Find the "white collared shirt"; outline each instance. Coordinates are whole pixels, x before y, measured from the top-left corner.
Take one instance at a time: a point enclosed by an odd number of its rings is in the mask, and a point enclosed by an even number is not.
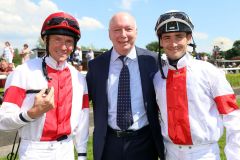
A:
[[[137,130],[147,125],[148,123],[146,112],[144,106],[143,98],[141,81],[139,68],[136,51],[135,46],[126,57],[126,58],[125,62],[129,69],[130,75],[130,82],[131,98],[131,102],[133,118],[133,125],[128,128],[132,130]],[[117,116],[117,103],[118,89],[119,77],[121,69],[123,64],[119,58],[117,58],[121,55],[117,53],[115,49],[113,49],[111,55],[109,70],[108,82],[107,86],[108,100],[109,105],[108,112],[108,124],[111,128],[116,129],[121,129],[117,126],[116,122]]]

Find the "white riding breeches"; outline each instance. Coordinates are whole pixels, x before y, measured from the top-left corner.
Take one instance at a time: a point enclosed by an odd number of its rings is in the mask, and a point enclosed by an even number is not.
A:
[[[36,141],[22,140],[20,144],[19,151],[19,159],[22,160],[74,160],[74,151],[73,142],[72,138],[68,138],[68,139],[60,141],[46,141],[48,142],[40,141]]]
[[[216,143],[201,145],[178,145],[169,143],[165,143],[166,151],[166,160],[220,160],[220,153],[218,144]]]

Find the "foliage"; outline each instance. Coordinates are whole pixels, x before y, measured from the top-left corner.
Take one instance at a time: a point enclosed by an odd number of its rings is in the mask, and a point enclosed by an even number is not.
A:
[[[153,41],[155,42],[152,42],[146,45],[146,48],[151,51],[158,52],[159,50],[159,45],[158,41]]]
[[[219,52],[219,56],[224,58],[228,60],[236,59],[240,59],[240,40],[238,40],[233,43],[233,48],[230,49],[226,51],[221,51]]]
[[[13,62],[15,66],[15,67],[21,64],[21,57],[19,53],[19,50],[18,49],[14,49],[14,53]]]
[[[158,53],[159,53],[159,42],[157,41],[153,41],[155,42],[152,42],[146,45],[146,48],[151,51]],[[164,53],[164,51],[161,47],[160,52],[163,53]]]
[[[233,48],[240,50],[240,40],[238,40],[233,43]]]
[[[240,55],[240,49],[234,48],[233,48],[229,50],[224,53],[225,55],[225,59],[234,59],[234,57],[239,57]]]

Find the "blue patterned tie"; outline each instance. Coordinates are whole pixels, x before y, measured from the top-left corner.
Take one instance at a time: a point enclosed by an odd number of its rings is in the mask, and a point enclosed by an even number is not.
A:
[[[117,107],[117,124],[121,130],[126,130],[133,124],[133,120],[131,106],[131,101],[130,82],[130,76],[128,66],[125,64],[124,59],[125,56],[121,56],[118,58],[122,61],[123,65],[122,69],[121,70],[119,78],[118,92]]]

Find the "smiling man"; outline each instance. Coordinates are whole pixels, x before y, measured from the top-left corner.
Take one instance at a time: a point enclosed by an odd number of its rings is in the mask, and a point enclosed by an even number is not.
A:
[[[47,17],[43,24],[41,32],[41,36],[46,45],[46,56],[42,58],[30,60],[16,68],[7,79],[3,103],[0,109],[0,130],[10,131],[13,130],[18,130],[21,140],[19,151],[19,160],[74,160],[74,151],[73,142],[78,153],[78,160],[86,160],[86,156],[89,124],[89,108],[87,88],[86,82],[84,76],[79,73],[75,68],[67,63],[67,58],[75,51],[77,42],[80,38],[80,29],[77,20],[69,14],[62,12],[58,12],[52,14]]]
[[[175,11],[170,11],[160,16],[156,24],[155,30],[159,40],[160,47],[162,47],[167,57],[165,63],[160,62],[160,71],[154,75],[154,84],[157,100],[161,115],[160,119],[166,150],[166,160],[220,160],[220,156],[218,142],[223,133],[223,127],[225,127],[227,135],[225,151],[228,160],[240,160],[240,111],[236,103],[236,97],[230,85],[226,79],[224,73],[208,62],[194,59],[191,54],[187,50],[187,46],[192,42],[192,35],[193,25],[188,15],[183,12]],[[196,46],[194,44],[190,46]]]
[[[164,147],[160,131],[160,127],[158,119],[158,112],[152,80],[154,74],[157,70],[156,54],[140,48],[136,47],[135,43],[137,35],[137,28],[135,19],[130,14],[123,12],[119,12],[112,17],[109,24],[109,37],[112,42],[113,47],[108,51],[89,62],[89,69],[87,75],[87,80],[90,98],[93,102],[94,114],[94,124],[93,145],[94,159],[97,160],[152,160],[157,160],[159,155],[164,160]]]

